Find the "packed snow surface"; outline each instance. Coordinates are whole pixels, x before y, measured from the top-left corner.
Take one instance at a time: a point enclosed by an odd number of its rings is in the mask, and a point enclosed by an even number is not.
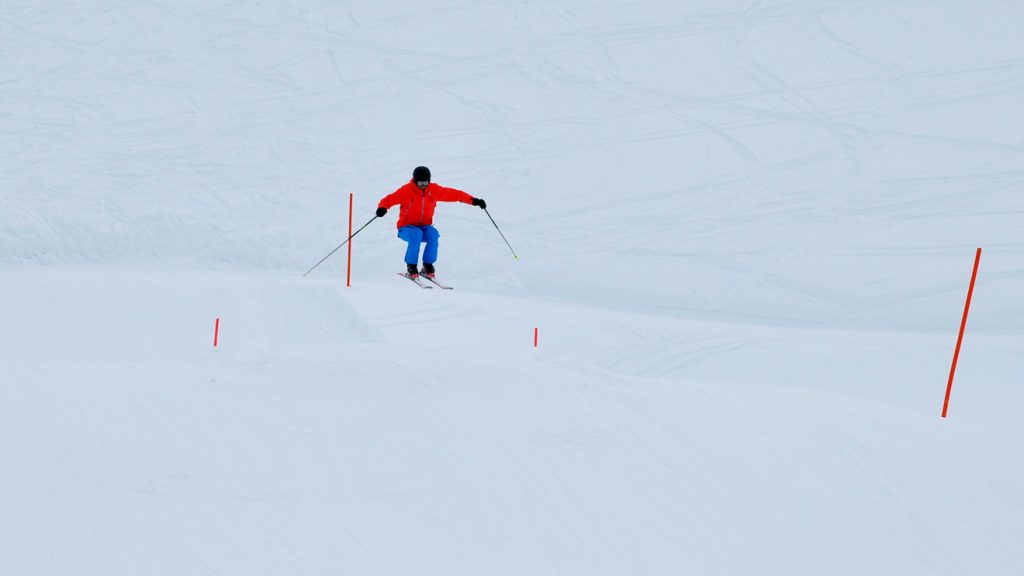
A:
[[[50,2],[6,0],[0,8],[0,575],[357,574],[361,575],[1018,574],[1024,565],[1024,422],[1024,113],[1024,3],[1009,1],[842,0],[450,2],[201,2],[193,0]],[[399,277],[405,245],[395,235],[396,210],[371,223],[378,200],[405,182],[420,163],[431,167],[435,181],[481,198],[519,256],[516,260],[485,213],[464,203],[439,205],[440,277],[455,290],[421,290]],[[975,255],[984,249],[947,418],[940,415]],[[371,222],[352,242],[352,286],[346,287],[345,248],[305,278],[301,274],[347,237],[349,194],[354,195],[354,227]]]

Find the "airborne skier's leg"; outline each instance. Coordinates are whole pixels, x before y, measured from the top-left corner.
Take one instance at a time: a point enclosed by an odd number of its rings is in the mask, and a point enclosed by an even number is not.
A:
[[[428,225],[423,227],[424,241],[426,244],[423,254],[424,273],[434,275],[434,264],[437,259],[440,233],[435,227]]]
[[[398,237],[407,242],[408,244],[405,257],[405,262],[410,266],[410,271],[416,266],[419,260],[420,245],[423,240],[423,232],[420,227],[414,226],[404,226],[398,229]]]

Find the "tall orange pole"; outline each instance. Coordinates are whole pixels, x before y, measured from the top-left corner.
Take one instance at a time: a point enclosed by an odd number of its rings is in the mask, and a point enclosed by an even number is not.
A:
[[[975,261],[971,278],[958,338],[954,354],[947,387],[941,416],[946,419],[955,371],[963,339],[973,292],[978,271],[982,248],[977,248]]]
[[[347,286],[351,287],[351,271],[352,249],[352,244],[351,239],[352,235],[353,215],[353,193],[350,193],[349,214],[348,231],[348,235],[350,239],[348,243],[348,253],[347,276]]]

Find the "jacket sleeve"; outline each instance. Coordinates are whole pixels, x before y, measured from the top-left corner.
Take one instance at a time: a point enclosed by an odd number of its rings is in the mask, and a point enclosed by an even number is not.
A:
[[[401,203],[402,199],[401,196],[402,188],[397,189],[397,190],[381,199],[379,203],[378,202],[378,207],[381,207],[389,209],[394,206]]]
[[[469,194],[463,191],[457,189],[438,186],[438,190],[434,193],[435,197],[438,201],[449,202],[462,202],[468,204],[472,204],[473,197]]]

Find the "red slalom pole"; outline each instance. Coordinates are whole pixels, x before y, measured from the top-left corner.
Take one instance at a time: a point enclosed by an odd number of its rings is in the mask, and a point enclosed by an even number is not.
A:
[[[535,327],[534,336],[534,348],[538,347],[539,328]]]
[[[348,244],[347,282],[346,286],[351,287],[351,270],[352,248],[351,240]],[[352,237],[353,205],[353,193],[350,194],[348,230],[349,239]]]
[[[968,292],[958,338],[953,358],[942,411],[941,417],[946,419],[954,376],[966,326],[968,315],[980,261],[982,250],[979,246],[977,250]]]
[[[213,346],[216,348],[218,344],[219,329],[219,325],[220,321],[218,316],[215,321],[215,332]]]

